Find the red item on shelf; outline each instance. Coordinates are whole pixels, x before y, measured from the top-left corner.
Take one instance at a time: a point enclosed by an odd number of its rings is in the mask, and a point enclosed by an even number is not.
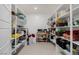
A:
[[[70,39],[70,31],[65,31],[63,34],[64,37],[68,39]]]
[[[69,35],[66,33],[63,34],[64,38],[69,39],[70,39],[70,35]]]
[[[72,35],[73,39],[71,40],[75,41],[79,41],[79,30],[73,30],[73,37]],[[63,34],[64,37],[68,39],[69,37],[70,39],[70,31],[65,31]]]
[[[73,33],[73,41],[79,41],[79,30],[74,30]]]

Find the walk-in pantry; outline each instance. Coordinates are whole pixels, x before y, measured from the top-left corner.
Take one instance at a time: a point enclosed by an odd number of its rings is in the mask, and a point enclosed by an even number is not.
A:
[[[0,55],[79,55],[79,4],[0,4]]]

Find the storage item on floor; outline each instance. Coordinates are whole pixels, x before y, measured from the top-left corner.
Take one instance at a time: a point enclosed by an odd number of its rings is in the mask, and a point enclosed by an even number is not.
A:
[[[32,35],[28,35],[30,36],[29,39],[29,45],[37,44],[36,43],[36,38],[35,34],[30,34]]]
[[[47,29],[41,29],[39,30],[38,28],[37,37],[37,41],[40,42],[47,42],[48,38],[48,36]]]

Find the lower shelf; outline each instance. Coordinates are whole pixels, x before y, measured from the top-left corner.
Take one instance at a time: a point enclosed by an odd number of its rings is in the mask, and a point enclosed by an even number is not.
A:
[[[12,55],[17,55],[21,50],[24,46],[25,45],[21,45],[19,48],[15,49],[12,53]]]
[[[57,44],[58,51],[63,54],[66,55],[71,55],[71,53],[64,49],[63,49],[58,45]]]
[[[73,41],[73,43],[79,45],[79,41]]]
[[[18,43],[18,46],[17,44],[13,50],[12,48],[12,52],[16,51],[16,49],[17,49],[22,45],[24,45],[25,41],[24,39],[21,43]]]

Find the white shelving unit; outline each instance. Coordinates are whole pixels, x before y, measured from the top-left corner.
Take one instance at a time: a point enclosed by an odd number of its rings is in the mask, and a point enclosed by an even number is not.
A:
[[[23,26],[27,23],[25,23],[26,22],[26,16],[18,8],[16,5],[12,5],[12,32],[14,33],[12,34],[12,42],[14,43],[12,44],[12,51],[11,52],[12,54],[16,54],[17,53],[17,51],[22,45],[25,45],[27,43],[26,41],[27,41],[27,38],[23,39],[21,38],[21,40],[20,40],[20,37],[24,36],[25,35],[26,38],[26,33],[23,32],[26,31],[26,28]],[[19,15],[21,15],[21,18],[20,17]],[[25,17],[23,18],[22,15]],[[22,24],[22,23],[24,23]],[[21,19],[22,18],[22,19]],[[19,41],[20,41],[20,42]]]
[[[53,27],[52,24],[53,23],[55,22],[55,16],[54,15],[52,16],[48,19],[49,24],[48,22],[49,29],[50,27],[50,31],[54,31],[52,32],[50,32],[49,36],[49,40],[53,43],[54,43],[55,46],[56,44],[56,40],[55,35],[55,31],[51,29],[55,29],[56,28],[55,24]],[[51,38],[52,35],[53,38]]]
[[[77,4],[73,5],[75,4],[72,5],[68,4],[62,4],[61,6],[60,4],[56,11],[54,16],[55,16],[54,20],[53,21],[57,22],[55,21],[59,18],[67,18],[68,25],[66,26],[58,26],[54,27],[57,29],[55,30],[62,29],[70,31],[70,38],[68,39],[62,36],[57,36],[55,32],[55,38],[56,36],[55,40],[56,46],[57,51],[59,48],[59,52],[62,52],[66,54],[66,55],[73,54],[73,43],[77,44],[78,45],[79,45],[79,41],[73,41],[73,30],[75,29],[79,29],[79,25],[73,25],[73,22],[75,20],[79,20],[79,17],[78,17],[79,15],[79,5]],[[63,49],[59,46],[58,45],[56,42],[56,38],[60,38],[66,40],[70,42],[70,52],[68,52],[68,51]],[[73,18],[74,16],[75,18],[73,21]],[[78,15],[76,18],[75,16],[77,15]],[[56,24],[56,23],[55,22],[55,24]],[[51,40],[51,39],[50,38],[50,40]]]
[[[75,31],[73,30],[78,30],[79,32],[79,23],[75,22],[78,20],[79,22],[79,4],[73,4],[72,7],[72,17],[73,17],[72,21],[74,22],[73,29],[71,30]],[[79,40],[75,40],[77,39],[73,40],[72,39],[72,43],[74,43],[72,47],[76,52],[78,52],[77,48],[78,49],[76,46],[76,49],[74,49],[74,45],[75,43],[77,47],[78,45],[79,47]],[[79,53],[75,53],[78,54],[79,56]],[[78,33],[77,35],[79,36]],[[74,33],[73,34],[74,36]],[[74,38],[73,37],[73,39],[74,39]],[[79,38],[78,37],[78,39],[79,39]],[[74,54],[74,53],[73,52],[73,54]]]
[[[59,18],[65,18],[69,17],[69,19],[67,19],[68,23],[68,25],[66,26],[56,26],[56,29],[62,29],[69,30],[70,32],[71,28],[71,25],[69,25],[70,23],[70,13],[71,9],[70,11],[70,5],[68,4],[64,4],[60,5],[60,6],[57,10],[57,15],[56,19]],[[56,48],[58,51],[67,55],[68,55],[72,54],[70,50],[70,52],[62,48],[56,43]],[[68,39],[62,36],[56,36],[56,38],[60,38],[67,41],[71,43],[71,39]],[[71,44],[69,45],[71,46]],[[70,47],[70,48],[71,48],[72,47]],[[59,49],[60,50],[58,50],[58,49]]]
[[[73,17],[71,16],[71,6],[68,4],[65,5],[66,4],[62,5],[62,7],[59,8],[59,9],[57,10],[57,13],[61,12],[62,11],[62,15],[60,15],[57,17],[62,18],[62,17],[65,18],[65,17],[67,18],[68,17],[70,18],[66,20],[68,21],[69,24],[67,26],[57,26],[57,29],[65,29],[66,30],[66,29],[70,31],[70,39],[65,38],[63,36],[61,36],[59,38],[61,38],[70,42],[70,52],[67,51],[67,50],[62,49],[62,48],[57,46],[57,49],[59,48],[60,49],[60,52],[66,53],[65,54],[69,55],[69,54],[72,54],[72,35],[71,35],[72,34],[72,31],[71,30],[72,30],[72,25],[71,24],[73,24],[71,22],[73,22],[71,21],[72,19],[71,19]],[[70,24],[70,25],[69,25]]]

